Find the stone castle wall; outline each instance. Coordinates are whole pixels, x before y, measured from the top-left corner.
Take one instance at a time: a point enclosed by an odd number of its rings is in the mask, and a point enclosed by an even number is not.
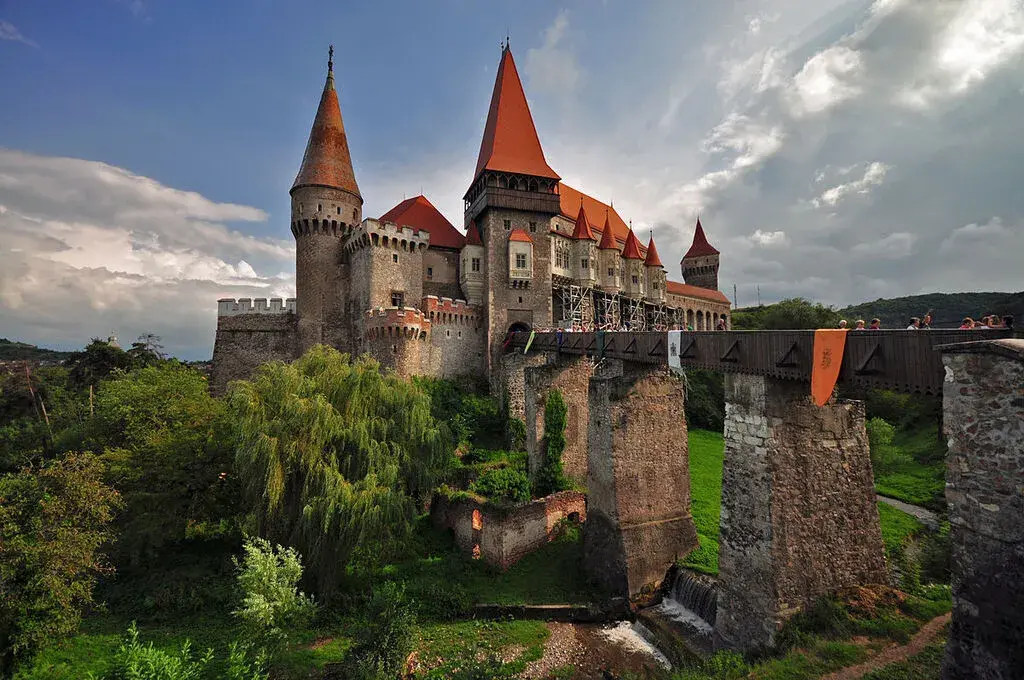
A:
[[[297,358],[299,351],[297,317],[293,312],[287,311],[272,313],[239,313],[233,309],[224,309],[230,313],[219,315],[214,348],[210,384],[211,392],[215,395],[224,394],[230,381],[250,378],[259,365],[271,361],[289,362]],[[218,303],[221,308],[237,305],[234,301],[223,300]],[[257,300],[259,304],[266,300]]]
[[[526,445],[531,476],[536,473],[543,461],[544,448],[545,407],[550,390],[559,389],[567,405],[566,446],[562,456],[563,471],[567,476],[582,484],[586,484],[587,470],[587,435],[589,419],[588,394],[589,379],[594,373],[594,365],[588,356],[568,356],[563,358],[551,353],[547,365],[524,368],[525,387],[524,392],[524,417],[526,424]]]
[[[458,251],[437,248],[430,248],[423,253],[422,286],[424,295],[433,295],[439,298],[446,297],[457,299],[463,295],[458,280],[458,267],[459,255]]]
[[[432,331],[429,339],[430,349],[428,358],[423,365],[421,373],[441,378],[448,378],[465,375],[472,376],[484,376],[486,364],[486,339],[484,327],[484,316],[479,308],[469,305],[463,300],[455,300],[428,295],[423,299],[422,306],[424,314],[432,322]]]
[[[1024,677],[1024,534],[1024,339],[953,345],[943,357],[946,373],[943,395],[944,428],[949,446],[946,495],[949,506],[952,544],[953,616],[942,677],[946,680]]]
[[[458,548],[502,569],[507,569],[520,559],[541,547],[554,537],[553,531],[559,521],[570,517],[582,521],[586,520],[586,500],[583,493],[575,491],[564,491],[514,507],[502,507],[468,498],[453,501],[436,494],[431,502],[431,518],[435,526],[452,529]]]

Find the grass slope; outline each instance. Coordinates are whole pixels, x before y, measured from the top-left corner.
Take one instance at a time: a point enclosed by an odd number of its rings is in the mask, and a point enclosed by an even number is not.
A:
[[[912,504],[924,506],[939,512],[945,512],[945,465],[946,445],[938,437],[938,424],[911,430],[897,430],[891,444],[874,444],[872,450],[876,487],[879,493]]]
[[[700,546],[681,561],[682,566],[711,575],[718,575],[718,545],[721,504],[722,471],[724,451],[724,440],[722,434],[692,429],[689,433],[689,447],[691,490],[691,506]],[[907,536],[919,532],[923,527],[915,517],[883,503],[878,503],[883,540],[888,552],[896,549]]]

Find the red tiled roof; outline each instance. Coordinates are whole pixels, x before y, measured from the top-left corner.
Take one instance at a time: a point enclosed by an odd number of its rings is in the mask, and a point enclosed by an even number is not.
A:
[[[653,236],[651,236],[647,249],[647,253],[645,261],[645,266],[650,267],[664,267],[657,252],[655,244],[653,240]]]
[[[380,221],[392,222],[400,226],[409,227],[430,233],[430,246],[459,249],[465,244],[465,238],[424,196],[420,195],[403,201],[380,217]]]
[[[521,229],[515,229],[511,231],[509,237],[509,241],[526,242],[532,243],[532,239],[527,232]]]
[[[293,185],[293,190],[299,186],[316,185],[340,188],[361,197],[356,181],[352,165],[349,147],[335,88],[332,68],[329,63],[328,75],[309,137],[302,163]]]
[[[641,253],[641,246],[634,232],[630,229],[627,236],[625,246],[622,252],[622,257],[625,259],[643,259],[643,255]]]
[[[597,240],[590,227],[582,202],[576,219],[574,231],[572,235],[572,239],[579,240],[588,239],[593,241]]]
[[[604,212],[607,216],[606,223],[611,225],[614,237],[620,244],[624,245],[630,228],[614,208],[560,181],[559,185],[560,199],[560,211],[562,215],[571,220],[576,219],[581,203],[589,215],[599,216]],[[603,227],[596,230],[603,236]]]
[[[666,292],[671,294],[709,300],[720,303],[729,304],[729,299],[721,292],[687,284],[673,281],[666,281]]]
[[[692,244],[690,248],[684,256],[684,258],[710,255],[719,254],[719,251],[709,244],[706,237],[699,218],[698,217],[696,224],[694,236]]]
[[[560,178],[547,163],[533,121],[521,82],[510,49],[506,47],[503,51],[496,78],[479,153],[475,177],[479,177],[483,170],[503,171],[556,179]]]
[[[612,250],[619,251],[620,249],[614,235],[614,231],[609,222],[609,217],[606,213],[606,218],[600,242],[598,248],[602,250]]]
[[[483,246],[483,245],[480,233],[475,221],[471,221],[465,237],[465,245],[478,246]]]

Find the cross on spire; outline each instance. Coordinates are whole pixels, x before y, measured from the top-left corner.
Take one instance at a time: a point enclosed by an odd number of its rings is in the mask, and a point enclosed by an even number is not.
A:
[[[334,49],[332,43],[329,47],[329,52],[328,69],[329,73],[333,73],[333,59]]]

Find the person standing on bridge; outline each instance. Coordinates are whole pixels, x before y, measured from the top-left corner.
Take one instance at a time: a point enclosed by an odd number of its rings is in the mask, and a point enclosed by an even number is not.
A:
[[[848,322],[844,319],[839,321],[838,325],[838,329],[846,329],[848,325]]]
[[[908,326],[906,330],[919,330],[921,325],[919,317],[912,317]]]
[[[857,331],[861,331],[865,330],[865,322],[862,318],[855,321],[855,325],[854,330]]]
[[[869,330],[881,330],[881,321],[877,318],[873,318],[870,323]]]

